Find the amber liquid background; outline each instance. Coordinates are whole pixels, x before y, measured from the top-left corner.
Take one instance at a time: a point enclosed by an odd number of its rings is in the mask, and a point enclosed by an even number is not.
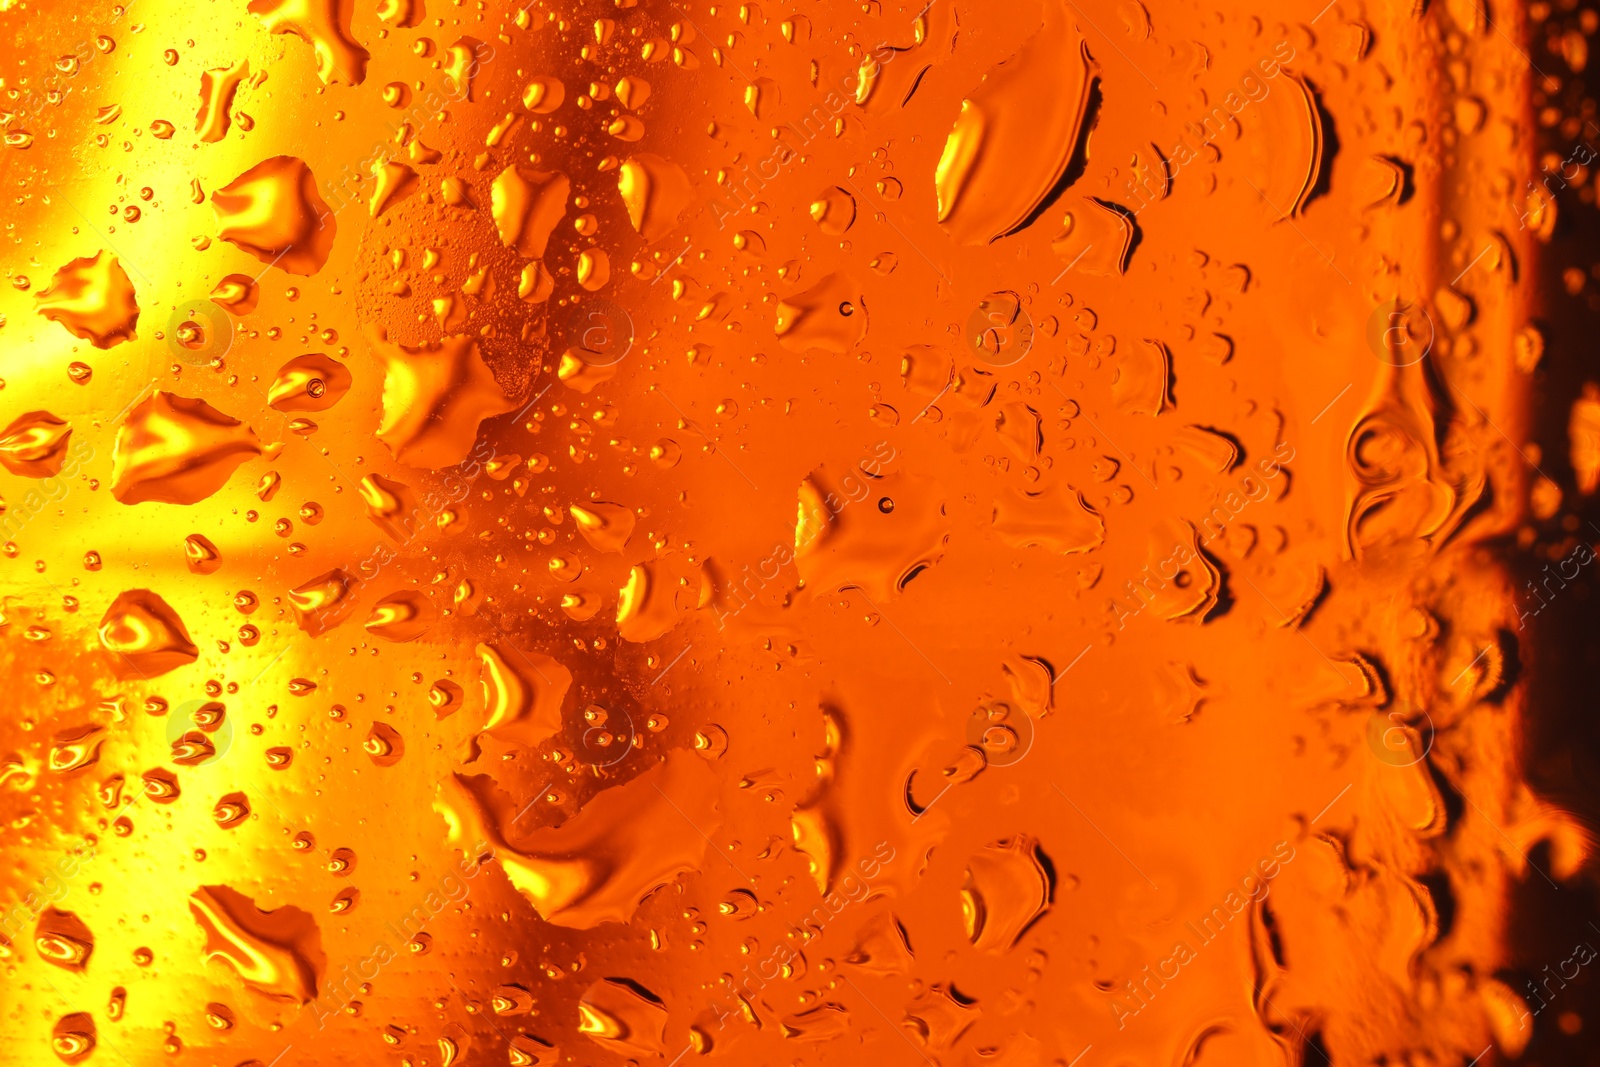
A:
[[[1583,388],[1591,377],[1594,106],[1583,77],[1595,13],[1579,5],[1002,3],[723,5],[137,3],[125,9],[6,3],[0,14],[6,286],[0,292],[5,711],[0,717],[4,1058],[19,1063],[829,1063],[1048,1064],[1584,1061],[1591,1057],[1593,738],[1587,690],[1596,439]]]

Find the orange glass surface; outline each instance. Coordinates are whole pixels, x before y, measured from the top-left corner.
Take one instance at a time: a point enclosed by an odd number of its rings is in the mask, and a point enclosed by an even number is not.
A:
[[[1594,168],[1600,133],[1586,62],[1600,19],[1591,0],[672,2],[668,0],[139,0],[127,5],[0,0],[0,543],[0,1064],[791,1065],[1050,1067],[1595,1063],[1600,732],[1593,714],[1600,438]]]

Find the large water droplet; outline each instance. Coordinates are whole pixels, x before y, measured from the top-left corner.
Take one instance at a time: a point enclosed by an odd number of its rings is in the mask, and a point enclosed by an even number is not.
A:
[[[1044,28],[1028,40],[1018,54],[990,70],[980,85],[965,99],[936,168],[937,218],[960,244],[984,245],[1023,227],[1052,196],[1065,175],[1082,136],[1098,68],[1090,56],[1085,38],[1074,26],[1066,0],[1046,0]]]
[[[149,501],[192,505],[219,491],[239,465],[263,450],[254,432],[246,425],[219,411],[200,399],[186,398],[158,389],[129,412],[117,435],[113,460],[111,494],[124,505]]]
[[[294,275],[313,275],[322,268],[332,250],[336,229],[334,214],[318,192],[316,180],[308,166],[298,158],[282,155],[264,160],[212,194],[211,199],[220,228],[218,236],[263,262]]]
[[[324,964],[318,928],[309,913],[289,905],[265,912],[248,897],[226,886],[201,886],[189,896],[190,909],[205,938],[204,959],[225,963],[248,987],[273,998],[309,1003],[317,994],[318,976]]]
[[[135,328],[140,311],[133,285],[115,255],[103,250],[90,257],[75,259],[57,271],[49,288],[34,295],[36,310],[45,317],[60,323],[74,336],[88,340],[98,349],[107,349],[119,343],[136,339]]]

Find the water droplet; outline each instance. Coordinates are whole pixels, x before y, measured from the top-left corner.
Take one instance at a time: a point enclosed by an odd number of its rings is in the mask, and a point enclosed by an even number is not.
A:
[[[251,899],[225,885],[203,886],[189,896],[189,909],[205,938],[204,959],[220,961],[235,971],[244,984],[271,997],[307,1004],[316,997],[319,973],[324,963],[318,930],[312,916],[290,905],[269,911],[259,909]]]
[[[249,72],[248,60],[242,59],[231,66],[202,71],[200,89],[201,103],[196,119],[196,131],[200,142],[210,143],[220,141],[226,136],[229,124],[229,113],[239,83]]]
[[[375,765],[382,767],[394,766],[404,755],[404,745],[402,737],[393,727],[381,722],[373,722],[362,747]]]
[[[120,675],[154,677],[198,659],[198,650],[179,616],[162,598],[150,590],[136,589],[121,593],[108,608],[97,630],[101,643],[112,655],[111,669]]]
[[[39,915],[34,938],[34,947],[41,959],[69,971],[80,972],[84,970],[95,947],[95,936],[77,915],[48,906]]]
[[[322,411],[332,407],[347,393],[353,381],[350,371],[344,364],[320,353],[313,353],[294,358],[282,366],[268,393],[268,405],[279,411]]]
[[[18,416],[0,434],[0,464],[13,474],[33,478],[46,478],[59,474],[65,460],[72,432],[67,423],[46,411],[32,411]]]
[[[665,1005],[654,993],[630,979],[611,978],[592,983],[578,1003],[578,1032],[617,1055],[627,1057],[669,1055],[664,1033],[668,1015]]]
[[[213,809],[212,816],[221,828],[231,828],[238,825],[250,816],[250,807],[245,794],[241,792],[235,792],[226,795],[219,799]]]
[[[334,214],[318,193],[316,178],[304,162],[294,157],[282,155],[264,160],[212,194],[211,201],[220,227],[218,236],[264,263],[294,275],[312,275],[321,269],[331,252],[336,231]]]
[[[51,1044],[53,1052],[65,1063],[73,1064],[82,1061],[94,1051],[97,1041],[97,1033],[92,1017],[87,1013],[75,1013],[63,1017],[53,1026]]]
[[[625,159],[618,171],[618,189],[635,230],[648,242],[669,234],[693,199],[692,185],[684,169],[660,156],[649,153],[641,153]]]
[[[475,442],[482,419],[514,410],[516,405],[502,389],[484,362],[475,338],[467,336],[447,336],[433,343],[415,347],[392,343],[380,336],[372,338],[373,346],[384,366],[383,419],[376,434],[403,464],[438,469],[458,464],[468,456]]]
[[[852,194],[838,186],[832,186],[822,192],[812,203],[809,210],[810,215],[824,233],[830,236],[841,236],[854,224],[857,211],[856,201]]]
[[[775,332],[784,348],[798,353],[814,348],[839,353],[847,352],[866,337],[868,315],[856,313],[861,300],[859,287],[844,274],[831,274],[822,279],[816,286],[783,299],[777,306]]]
[[[571,194],[571,184],[566,175],[558,172],[533,171],[513,166],[505,168],[494,180],[491,187],[491,214],[502,242],[507,248],[515,248],[521,255],[537,259],[544,256],[552,233],[565,214],[567,201]]]
[[[994,67],[962,103],[960,113],[949,134],[936,169],[937,218],[961,245],[985,245],[1024,226],[1052,193],[1065,174],[1082,137],[1098,69],[1065,3],[1053,0],[1045,5],[1045,27],[1026,42],[1015,56]]]
[[[634,529],[635,517],[632,511],[623,505],[601,502],[591,502],[583,505],[570,505],[569,511],[580,533],[591,546],[601,552],[620,552],[625,547]]]
[[[356,86],[363,82],[370,54],[356,42],[351,33],[352,6],[335,0],[251,0],[248,9],[269,33],[294,35],[311,46],[319,79],[324,85],[337,84]]]
[[[117,344],[136,339],[135,329],[140,311],[133,286],[117,256],[101,250],[92,256],[72,260],[56,272],[49,287],[34,296],[36,310],[46,318],[61,324],[74,336],[90,341],[97,349],[108,349]]]
[[[151,501],[178,504],[194,504],[219,491],[239,465],[263,450],[253,430],[201,400],[186,398],[159,389],[131,409],[118,430],[112,468],[112,495],[125,505]]]

